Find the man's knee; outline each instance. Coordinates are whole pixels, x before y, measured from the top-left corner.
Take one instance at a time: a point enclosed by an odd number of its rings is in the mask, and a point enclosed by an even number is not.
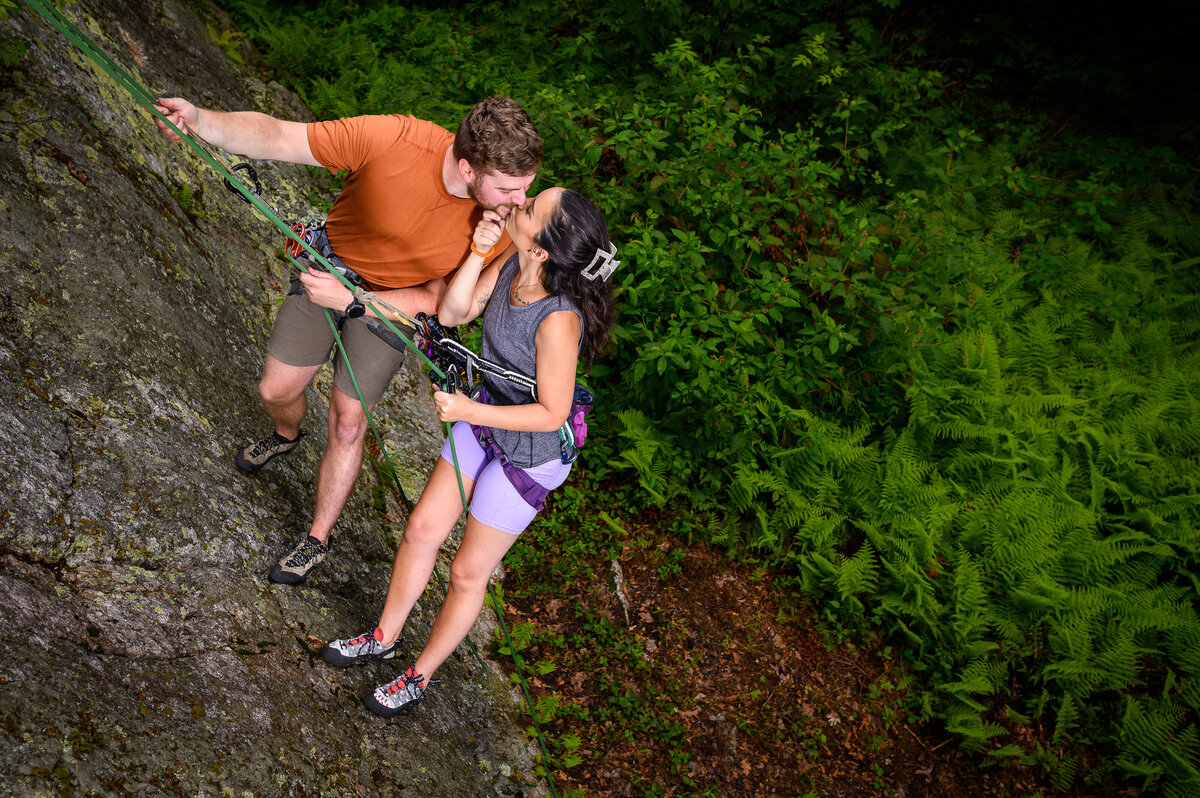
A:
[[[368,420],[362,406],[355,400],[350,400],[335,387],[331,401],[329,417],[330,438],[343,446],[362,445],[368,426]]]
[[[259,395],[263,402],[269,404],[289,404],[300,398],[318,367],[298,367],[284,364],[269,355],[258,386]]]
[[[304,387],[302,386],[298,391],[291,385],[274,381],[265,377],[260,382],[258,388],[259,395],[264,404],[275,405],[290,404],[303,395]]]

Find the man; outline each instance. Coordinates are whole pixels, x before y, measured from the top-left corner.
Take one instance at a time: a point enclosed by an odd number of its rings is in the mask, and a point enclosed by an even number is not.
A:
[[[279,160],[351,172],[326,221],[325,232],[333,252],[384,301],[410,315],[434,313],[445,287],[443,278],[467,257],[474,228],[484,212],[501,223],[513,208],[522,206],[540,165],[543,143],[527,113],[509,98],[489,97],[472,107],[454,135],[434,124],[405,115],[367,116],[307,124],[281,120],[256,112],[221,112],[199,108],[180,98],[159,98],[157,107],[173,124],[228,152],[254,159]],[[341,337],[367,405],[378,403],[402,361],[404,347],[342,283],[319,266],[296,279],[276,318],[258,391],[274,429],[265,438],[245,446],[234,459],[239,469],[250,474],[295,448],[304,434],[300,426],[306,412],[305,389],[336,347],[322,309],[329,308],[342,323]],[[319,468],[314,516],[306,538],[271,568],[270,580],[281,584],[299,585],[328,552],[329,536],[359,474],[368,420],[341,357],[336,355],[328,418],[328,441]],[[503,253],[510,240],[505,232],[487,255]],[[158,118],[155,122],[168,141],[181,139]]]

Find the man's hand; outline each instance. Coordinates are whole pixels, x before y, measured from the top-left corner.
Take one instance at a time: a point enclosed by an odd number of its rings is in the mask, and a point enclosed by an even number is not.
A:
[[[441,421],[452,423],[459,420],[470,421],[467,417],[473,407],[478,404],[462,393],[447,393],[436,389],[433,395],[435,408]]]
[[[199,108],[182,98],[157,98],[156,108],[181,130],[198,136],[214,146],[233,154],[256,160],[277,160],[316,166],[320,165],[312,153],[305,123],[280,120],[262,113],[249,111],[227,112]],[[163,137],[172,142],[180,142],[180,136],[161,120],[153,117]]]
[[[191,103],[181,98],[158,98],[155,108],[166,117],[175,125],[186,133],[190,132],[199,120],[199,109]],[[161,133],[168,141],[181,142],[180,136],[156,116],[154,120]]]
[[[317,268],[305,273],[300,273],[299,277],[304,286],[307,296],[314,304],[341,312],[349,306],[353,298],[351,291],[333,275],[322,269]]]

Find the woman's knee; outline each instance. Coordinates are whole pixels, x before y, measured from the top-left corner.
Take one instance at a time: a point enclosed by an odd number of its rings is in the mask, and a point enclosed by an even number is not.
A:
[[[450,569],[450,584],[453,589],[475,592],[485,591],[493,569],[479,563],[469,562],[463,562],[461,558],[456,558],[452,563]]]
[[[448,537],[452,527],[448,528],[443,524],[423,513],[419,512],[420,506],[413,512],[405,529],[403,541],[411,546],[422,549],[432,549],[436,551]]]

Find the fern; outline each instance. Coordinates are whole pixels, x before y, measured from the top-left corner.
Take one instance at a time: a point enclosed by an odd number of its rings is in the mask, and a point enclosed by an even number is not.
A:
[[[837,589],[842,598],[849,598],[868,591],[872,589],[877,578],[878,572],[874,552],[868,543],[864,543],[854,557],[842,560],[837,571]]]

